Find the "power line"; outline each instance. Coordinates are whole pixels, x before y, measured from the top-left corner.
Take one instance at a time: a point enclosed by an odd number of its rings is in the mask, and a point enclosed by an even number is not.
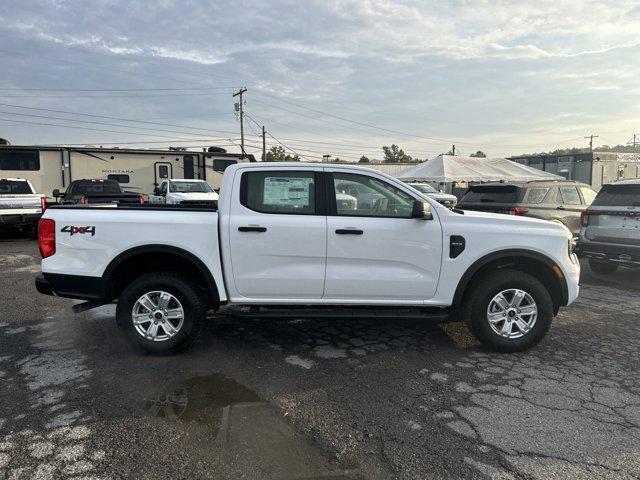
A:
[[[283,98],[260,91],[258,91],[258,95],[263,95],[283,102],[318,114],[335,118],[339,120],[374,129],[396,134],[403,135],[429,141],[436,141],[444,143],[452,143],[472,145],[477,146],[480,142],[468,141],[464,141],[434,137],[423,136],[377,126],[367,123],[354,120],[327,112],[311,108]],[[323,121],[328,124],[330,122],[314,117],[309,117],[297,112],[273,105],[260,100],[260,103],[308,118]],[[532,147],[544,145],[548,145],[548,143],[540,144],[493,144],[491,145],[509,147]],[[338,125],[344,127],[343,125]]]
[[[210,93],[184,93],[174,94],[152,95],[78,95],[6,95],[2,94],[0,97],[5,98],[68,98],[72,99],[79,98],[139,98],[175,97],[196,96],[229,95],[225,92],[212,92]]]
[[[223,89],[228,90],[238,88],[235,86],[217,86],[213,87],[204,87],[182,88],[132,88],[110,89],[98,89],[66,88],[33,88],[11,87],[0,87],[0,91],[43,91],[48,92],[48,91],[79,92],[124,92],[147,91],[182,91],[205,90],[212,90]]]
[[[72,122],[88,124],[94,124],[127,128],[131,128],[131,125],[125,125],[116,123],[112,123],[78,119],[72,119],[61,117],[41,115],[13,112],[0,110],[0,114],[6,114],[18,116],[22,116],[40,118],[51,120],[60,120],[68,122]],[[194,135],[201,137],[205,136],[201,134],[200,135],[190,132],[169,130],[150,127],[138,126],[134,128],[146,130],[188,135]]]
[[[39,125],[61,127],[66,128],[88,130],[114,133],[118,133],[128,135],[146,136],[168,138],[174,138],[164,135],[133,132],[127,132],[93,128],[70,125],[56,124],[41,122],[35,122],[20,120],[12,119],[0,118],[0,120],[6,120],[23,124]],[[196,138],[188,139],[182,138],[179,140],[202,140],[202,138]]]
[[[12,104],[0,103],[1,106],[31,110],[42,111],[72,115],[84,116],[96,118],[101,118],[113,120],[117,120],[134,123],[141,123],[153,125],[174,127],[181,128],[187,128],[191,130],[199,130],[209,132],[235,134],[235,132],[229,131],[214,130],[206,128],[183,125],[165,123],[119,117],[108,116],[104,115],[82,113],[51,109],[25,106]]]

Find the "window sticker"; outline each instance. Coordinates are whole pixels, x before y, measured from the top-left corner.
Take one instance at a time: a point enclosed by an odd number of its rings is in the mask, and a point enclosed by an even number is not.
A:
[[[309,206],[310,187],[314,180],[313,178],[275,177],[266,177],[264,185],[263,205],[291,205],[303,207]]]

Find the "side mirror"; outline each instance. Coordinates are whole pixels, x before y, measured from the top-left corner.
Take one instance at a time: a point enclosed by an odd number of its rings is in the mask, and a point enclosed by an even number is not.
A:
[[[60,197],[61,195],[59,189],[54,189],[52,193],[52,196],[56,198]]]
[[[161,195],[159,187],[155,187],[154,190],[154,196],[159,196]]]
[[[430,210],[430,205],[428,202],[424,202],[419,200],[414,200],[412,211],[412,218],[426,220],[432,220],[433,216]]]

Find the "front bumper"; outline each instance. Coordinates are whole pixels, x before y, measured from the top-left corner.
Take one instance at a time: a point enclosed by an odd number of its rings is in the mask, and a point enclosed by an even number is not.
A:
[[[620,244],[600,243],[581,241],[576,245],[576,251],[579,256],[605,262],[609,262],[613,263],[640,267],[640,246]]]

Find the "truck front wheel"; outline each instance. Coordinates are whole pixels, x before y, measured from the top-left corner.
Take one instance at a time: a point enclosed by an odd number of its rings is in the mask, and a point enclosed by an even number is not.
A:
[[[116,310],[116,317],[119,327],[125,331],[134,344],[146,351],[158,353],[172,352],[186,348],[198,335],[205,320],[206,312],[205,301],[198,292],[198,288],[186,277],[169,272],[154,272],[140,277],[128,285],[119,297]]]
[[[499,270],[487,274],[475,280],[464,304],[463,313],[472,332],[485,347],[494,351],[507,352],[521,351],[536,345],[547,333],[553,318],[553,303],[549,292],[538,279],[524,272],[515,270]]]

